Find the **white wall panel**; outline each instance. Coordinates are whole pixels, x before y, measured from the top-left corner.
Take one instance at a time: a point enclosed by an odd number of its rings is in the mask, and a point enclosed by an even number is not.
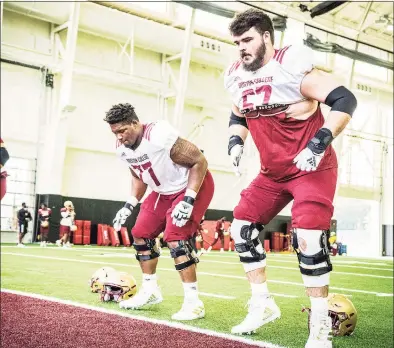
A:
[[[49,53],[50,49],[50,23],[39,20],[8,11],[4,11],[3,15],[2,34],[2,38],[3,42],[23,47],[27,49],[35,50],[46,53]]]
[[[232,211],[238,202],[240,198],[240,194],[241,190],[247,186],[247,183],[243,180],[237,177],[233,173],[228,173],[212,170],[212,173],[215,185],[215,191],[214,196],[208,209],[213,209],[228,210]]]
[[[41,72],[36,70],[4,63],[1,63],[1,123],[2,135],[5,139],[10,138],[24,142],[37,142],[40,116],[40,107],[43,100],[43,89],[41,83]]]
[[[128,102],[134,106],[138,116],[142,122],[158,120],[159,116],[157,110],[157,98],[153,95],[132,92],[126,89],[110,87],[102,84],[80,79],[74,79],[73,88],[71,99],[71,104],[76,106],[76,110],[69,116],[69,127],[68,144],[73,146],[96,151],[113,152],[116,140],[107,123],[103,121],[106,112],[115,104]]]
[[[116,158],[115,154],[109,154],[68,148],[66,155],[63,177],[62,195],[77,197],[81,197],[111,200],[117,200],[124,201],[130,194],[131,182],[130,173],[126,165]]]
[[[123,46],[126,42],[119,42],[82,32],[78,32],[76,55],[76,62],[92,66],[99,67],[102,69],[128,74],[130,73],[130,57],[131,51],[129,43],[123,51]],[[134,75],[158,81],[161,79],[161,54],[156,52],[145,50],[134,46],[132,61],[133,59],[132,67]],[[64,47],[66,42],[66,37],[67,31],[62,31],[60,35]]]

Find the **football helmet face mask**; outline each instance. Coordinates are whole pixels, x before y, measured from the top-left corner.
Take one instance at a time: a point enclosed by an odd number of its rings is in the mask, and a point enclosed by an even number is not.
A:
[[[103,282],[100,293],[100,300],[104,302],[112,301],[119,302],[123,300],[127,300],[136,294],[137,290],[136,282],[134,278],[130,275],[124,272],[120,273],[118,272],[112,274]]]
[[[352,335],[355,329],[357,321],[357,311],[352,303],[346,296],[339,294],[331,293],[328,297],[329,316],[331,317],[332,323],[332,332],[333,336],[348,336]],[[310,318],[311,312],[310,308],[304,308],[303,311],[307,311],[309,315],[308,326],[310,325]]]
[[[103,284],[107,277],[114,273],[118,272],[117,271],[111,267],[102,267],[93,274],[89,282],[90,287],[92,292],[96,293],[100,292]]]

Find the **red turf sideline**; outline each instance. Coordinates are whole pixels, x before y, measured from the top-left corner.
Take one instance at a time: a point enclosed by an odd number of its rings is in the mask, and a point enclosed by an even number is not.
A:
[[[81,348],[99,346],[111,347],[116,346],[136,346],[142,348],[154,347],[169,348],[185,347],[191,344],[195,347],[214,348],[244,348],[261,347],[261,345],[254,345],[201,333],[179,329],[160,324],[156,324],[119,316],[114,314],[104,313],[78,307],[5,292],[1,292],[1,347],[13,348],[22,347],[47,348],[64,347]]]

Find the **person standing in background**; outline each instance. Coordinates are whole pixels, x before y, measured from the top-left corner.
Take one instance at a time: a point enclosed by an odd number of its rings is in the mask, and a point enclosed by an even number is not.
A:
[[[231,235],[231,222],[230,222],[227,230],[227,234],[229,237],[229,246],[228,251],[231,252],[233,251],[232,248],[233,243],[234,245],[234,241]]]
[[[17,246],[20,247],[26,247],[23,243],[23,239],[26,234],[28,230],[28,225],[29,221],[32,221],[32,217],[30,212],[28,210],[26,203],[22,203],[22,208],[19,210],[17,215],[18,219],[19,233],[18,238],[18,242]]]
[[[218,241],[220,237],[221,243],[221,247],[220,252],[224,252],[224,224],[227,218],[223,217],[217,221],[215,229],[215,233],[214,240],[207,250],[207,252],[210,252],[211,251],[213,246],[218,242]]]
[[[48,240],[49,224],[49,220],[50,222],[52,212],[50,208],[49,209],[45,203],[41,203],[40,208],[38,211],[38,215],[40,223],[40,232],[41,238],[40,247],[46,247],[46,244]]]
[[[6,179],[8,175],[6,171],[3,168],[6,163],[9,159],[9,154],[2,139],[0,137],[0,167],[1,171],[0,178],[0,201],[1,201],[6,193]]]
[[[71,232],[75,230],[75,215],[76,215],[74,207],[72,202],[71,201],[68,201],[64,202],[64,208],[61,208],[60,212],[62,217],[60,223],[60,228],[59,232],[60,236],[63,232],[63,236],[60,239],[56,241],[56,245],[60,247],[61,246],[68,248],[71,246],[70,243],[70,236]]]

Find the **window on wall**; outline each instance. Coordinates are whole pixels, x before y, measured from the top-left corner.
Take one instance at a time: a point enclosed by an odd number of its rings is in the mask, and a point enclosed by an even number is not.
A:
[[[349,124],[348,128],[358,131],[368,131],[368,133],[375,133],[379,130],[378,123],[380,120],[378,116],[378,109],[376,97],[375,95],[355,91],[357,99],[357,107]]]
[[[385,82],[388,82],[388,69],[370,64],[360,61],[355,61],[355,74],[357,74],[368,77]],[[385,60],[389,60],[389,54],[386,52],[375,48],[360,44],[357,49],[359,52],[367,54],[371,56]]]
[[[35,206],[35,192],[36,170],[36,159],[30,159],[11,157],[7,163],[6,170],[9,175],[7,178],[7,192],[1,202],[1,231],[11,231],[17,229],[17,212],[21,207],[21,203],[26,203],[33,217],[34,216]],[[33,224],[29,223],[29,231],[33,231]]]
[[[196,10],[195,17],[195,22],[196,26],[209,29],[215,32],[226,36],[229,35],[228,27],[232,19],[221,16],[204,11],[200,10]]]
[[[324,43],[327,42],[328,38],[328,34],[324,31],[309,27],[310,26],[305,26],[305,38],[307,33],[311,34],[322,42]],[[313,50],[315,64],[319,66],[327,67],[329,54],[325,52],[321,52],[316,50]]]
[[[352,69],[353,59],[343,56],[339,54],[333,54],[334,56],[334,67],[333,65],[334,74],[337,74],[342,76],[346,76],[350,77],[351,69]],[[352,49],[352,50],[356,49],[356,42],[338,36],[330,35],[329,36],[329,41],[335,42],[339,45],[348,49]]]
[[[382,154],[383,150],[382,145],[380,142],[362,138],[362,136],[355,134],[349,134],[344,136],[341,156],[340,161],[340,170],[339,183],[348,186],[352,186],[376,191],[380,190],[381,179],[382,177],[381,168]]]

